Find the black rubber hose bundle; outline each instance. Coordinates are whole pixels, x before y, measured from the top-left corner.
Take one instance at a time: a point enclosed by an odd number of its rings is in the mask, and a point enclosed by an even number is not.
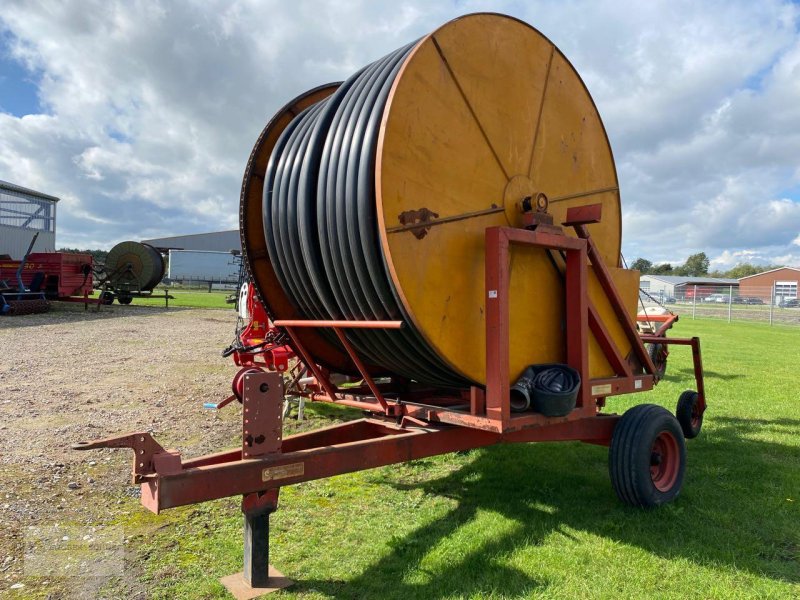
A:
[[[575,369],[563,364],[529,365],[511,389],[511,409],[516,412],[522,412],[532,409],[547,416],[565,416],[575,407],[579,388],[581,383],[580,375]]]
[[[367,362],[385,367],[389,371],[414,381],[443,386],[464,386],[470,383],[452,371],[428,345],[410,321],[389,275],[378,234],[375,194],[375,160],[379,129],[388,94],[400,68],[416,42],[397,50],[362,69],[346,81],[330,96],[302,112],[284,130],[273,149],[265,175],[263,203],[264,227],[269,255],[281,287],[300,314],[309,319],[402,320],[407,326],[399,330],[346,329],[348,339]],[[339,344],[332,332],[321,330],[332,343]]]

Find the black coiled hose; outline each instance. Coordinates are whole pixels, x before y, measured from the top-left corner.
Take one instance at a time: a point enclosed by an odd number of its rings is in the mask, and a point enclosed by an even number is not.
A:
[[[563,416],[567,414],[575,407],[577,396],[581,383],[580,374],[574,369],[564,364],[547,364],[543,365],[531,365],[525,369],[522,375],[511,388],[510,403],[513,412],[522,412],[532,409],[547,416]]]
[[[347,330],[346,336],[364,358],[410,380],[441,386],[462,386],[469,383],[451,369],[429,346],[410,322],[389,275],[379,239],[375,198],[375,161],[379,127],[388,95],[399,69],[417,42],[397,50],[362,69],[342,84],[334,94],[305,110],[288,125],[275,145],[266,170],[263,201],[264,229],[269,256],[283,291],[303,316],[310,319],[403,320],[407,326],[400,330]],[[330,341],[339,344],[331,332],[322,331]]]

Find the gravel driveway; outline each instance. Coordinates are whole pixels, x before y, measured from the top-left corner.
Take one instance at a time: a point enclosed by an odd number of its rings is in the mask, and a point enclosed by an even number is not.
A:
[[[137,430],[153,431],[158,441],[189,456],[236,445],[240,424],[237,410],[215,412],[202,409],[203,401],[217,401],[229,394],[231,378],[236,369],[231,360],[222,358],[220,353],[233,337],[235,318],[234,310],[159,309],[139,307],[105,307],[98,314],[81,306],[59,305],[48,314],[0,318],[0,555],[0,596],[56,598],[102,596],[100,577],[31,576],[31,560],[23,573],[23,556],[40,527],[71,527],[75,530],[116,522],[120,516],[141,510],[137,505],[138,487],[129,486],[130,450],[76,452],[69,448],[73,442]],[[124,587],[131,597],[144,597],[136,573],[126,568]]]

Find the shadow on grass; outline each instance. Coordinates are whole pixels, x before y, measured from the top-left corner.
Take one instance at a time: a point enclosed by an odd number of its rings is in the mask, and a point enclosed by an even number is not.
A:
[[[691,368],[684,368],[670,371],[669,366],[664,380],[673,382],[684,381],[694,381],[694,370]],[[744,378],[745,375],[738,373],[721,373],[712,370],[704,369],[703,373],[705,378],[722,380],[726,381]]]
[[[428,494],[452,498],[458,505],[445,515],[392,542],[391,551],[351,579],[297,581],[299,590],[315,590],[334,597],[434,598],[458,596],[481,597],[485,595],[516,596],[540,592],[552,583],[511,565],[510,556],[545,543],[554,532],[573,539],[576,531],[607,538],[666,559],[683,559],[713,569],[742,571],[788,583],[800,583],[800,535],[797,528],[797,485],[800,448],[757,439],[777,433],[781,435],[800,431],[800,420],[787,419],[754,421],[717,417],[712,430],[689,442],[687,475],[681,496],[673,503],[649,512],[622,505],[614,494],[607,476],[607,449],[579,444],[529,444],[500,446],[473,451],[474,461],[449,475],[416,485],[399,482],[397,475],[388,472],[381,482],[401,490],[423,489]],[[512,530],[468,529],[466,545],[457,534],[489,511],[513,521]],[[450,544],[449,561],[431,568],[428,561],[432,549]]]

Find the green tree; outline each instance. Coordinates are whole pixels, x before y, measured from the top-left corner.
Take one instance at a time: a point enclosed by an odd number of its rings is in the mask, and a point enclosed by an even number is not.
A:
[[[72,253],[77,253],[90,254],[93,258],[94,264],[104,264],[109,251],[104,250],[94,249],[95,250],[88,249],[84,250],[75,248],[59,248],[57,252]]]
[[[672,265],[668,263],[661,263],[663,264],[658,264],[652,267],[650,274],[657,275],[672,275],[674,274]]]
[[[636,270],[640,271],[641,274],[648,274],[652,271],[653,266],[652,262],[646,259],[642,258],[638,258],[631,263],[630,268]]]
[[[710,265],[710,261],[704,252],[700,252],[689,256],[684,264],[676,270],[676,273],[679,269],[680,275],[691,276],[707,276]]]
[[[749,263],[742,263],[735,266],[725,273],[725,277],[738,279],[770,270],[780,268],[775,265],[753,265]]]

